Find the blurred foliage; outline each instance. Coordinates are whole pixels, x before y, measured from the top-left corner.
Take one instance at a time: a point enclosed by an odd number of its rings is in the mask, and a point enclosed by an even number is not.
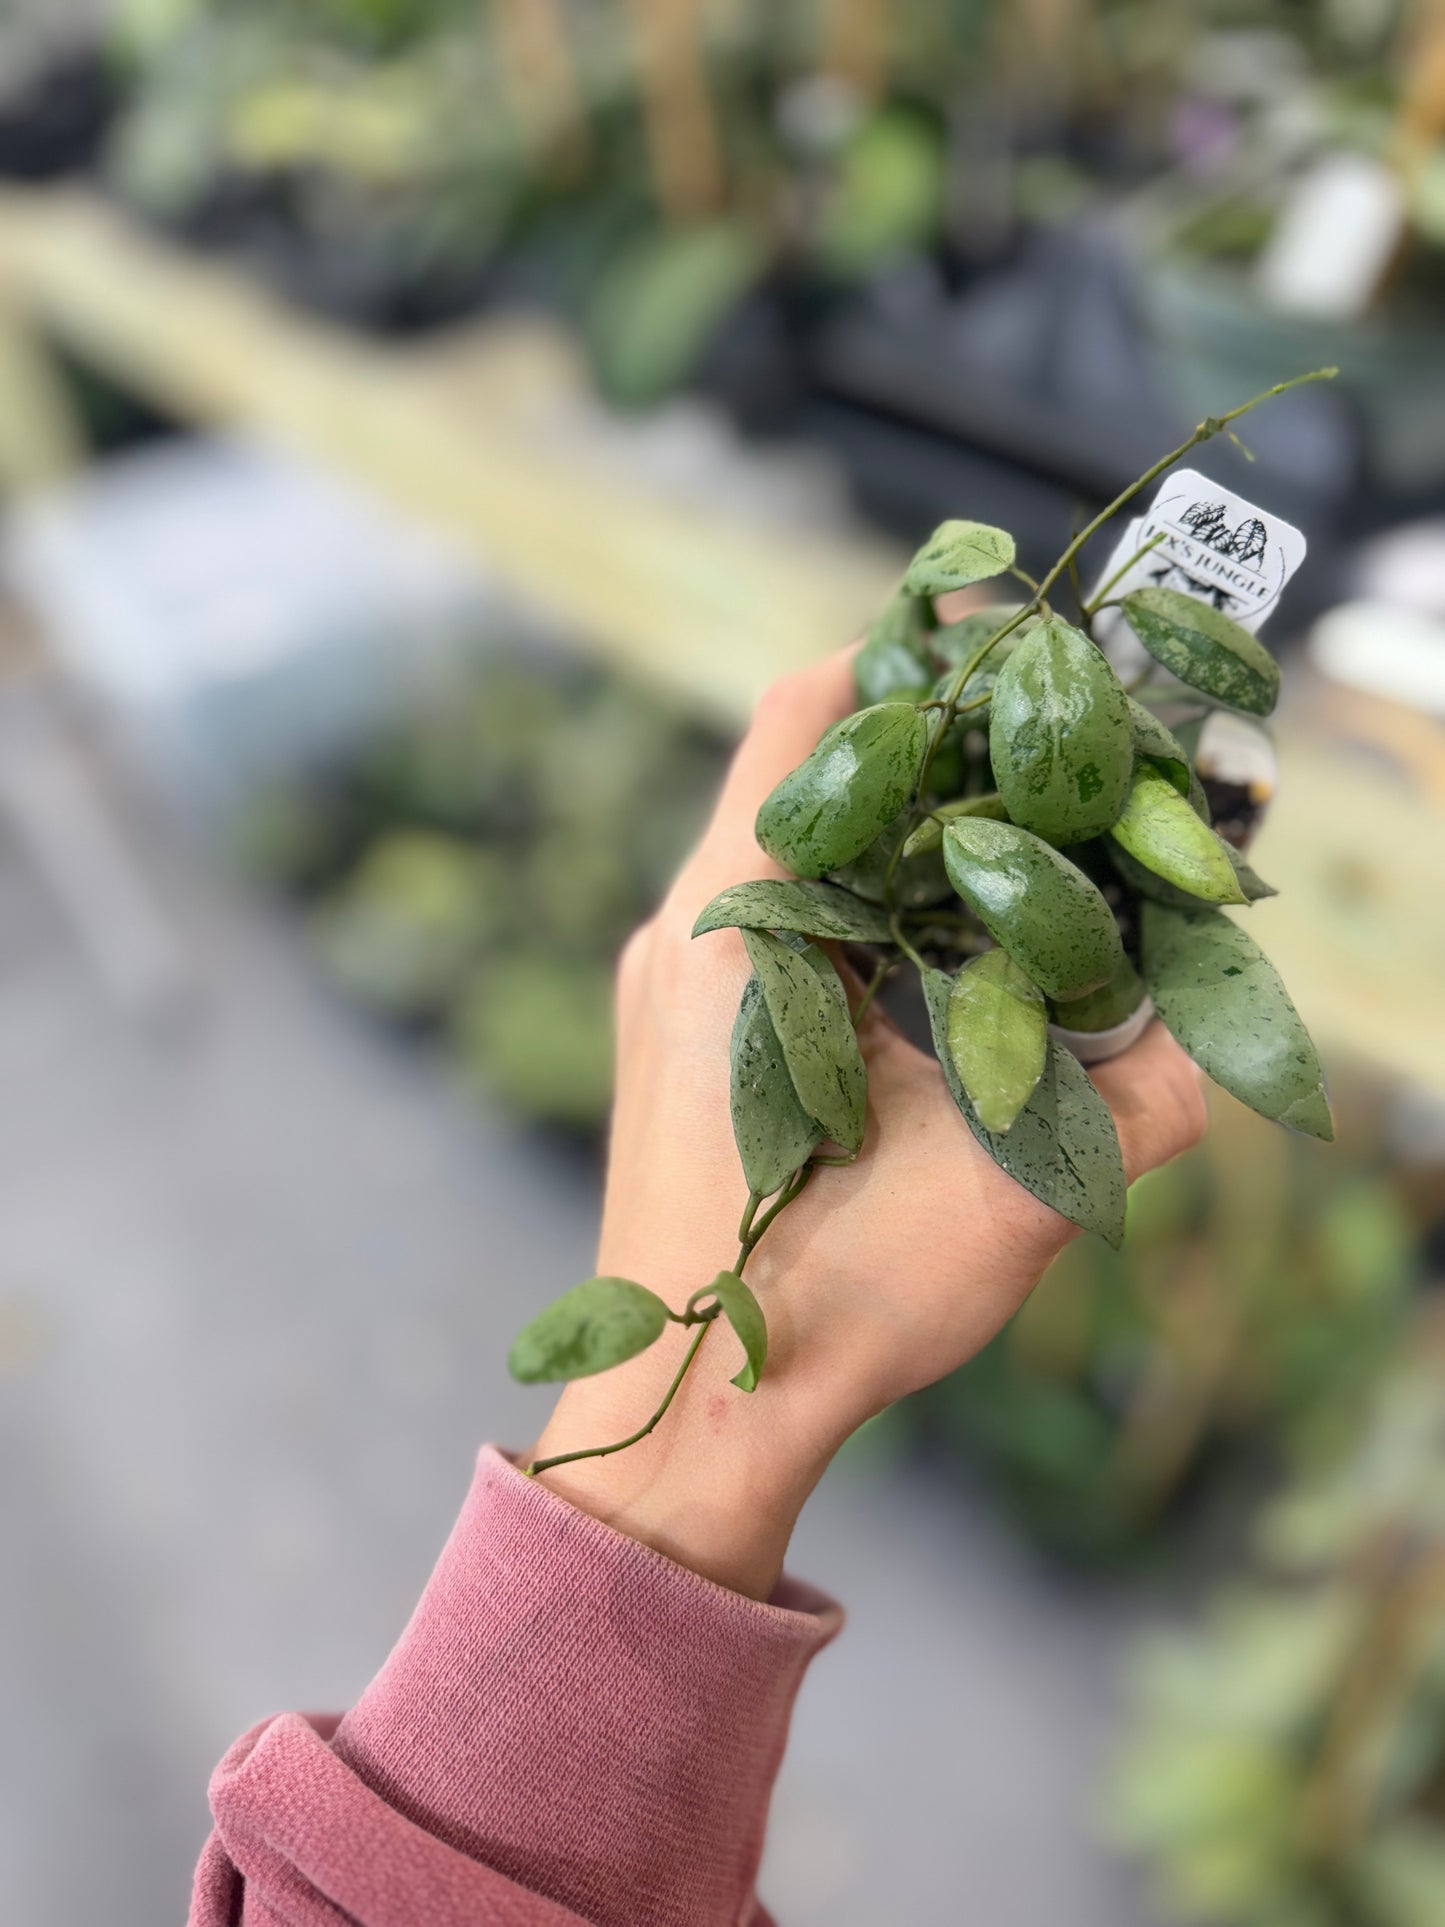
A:
[[[1270,1443],[1292,1460],[1315,1455],[1349,1417],[1397,1346],[1418,1261],[1411,1217],[1372,1157],[1290,1136],[1218,1096],[1207,1142],[1189,1156],[1137,1182],[1130,1193],[1127,1243],[1118,1254],[1092,1239],[1069,1245],[1004,1332],[973,1361],[913,1404],[914,1420],[930,1438],[987,1465],[1029,1529],[1045,1544],[1074,1558],[1110,1558],[1136,1550],[1193,1494],[1203,1474],[1250,1444]]]
[[[446,706],[399,728],[345,765],[274,789],[257,799],[238,828],[239,846],[251,871],[284,888],[303,906],[317,956],[345,992],[390,1021],[441,1035],[464,1076],[524,1115],[582,1132],[600,1129],[611,1096],[611,969],[625,935],[652,909],[698,830],[721,770],[721,747],[655,700],[603,674],[520,662],[494,662]]]
[[[1268,1576],[1230,1588],[1214,1602],[1199,1633],[1154,1640],[1137,1657],[1137,1725],[1112,1800],[1116,1832],[1151,1858],[1162,1900],[1173,1916],[1237,1927],[1434,1927],[1445,1918],[1445,1327],[1436,1306],[1420,1321],[1405,1356],[1378,1388],[1356,1432],[1335,1455],[1302,1473],[1263,1513],[1258,1546]]]

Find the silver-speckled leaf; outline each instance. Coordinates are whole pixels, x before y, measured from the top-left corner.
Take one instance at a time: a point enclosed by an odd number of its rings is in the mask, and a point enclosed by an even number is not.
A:
[[[1124,806],[1133,766],[1133,743],[1127,698],[1110,664],[1083,632],[1055,616],[1032,630],[1004,663],[992,694],[988,743],[996,786],[1013,821],[1055,844],[1079,843],[1106,832]]]
[[[807,1113],[846,1151],[856,1153],[863,1141],[866,1113],[866,1073],[841,982],[829,958],[814,945],[795,949],[772,932],[748,930],[743,936],[798,1099]]]
[[[1333,1139],[1333,1125],[1319,1056],[1278,975],[1253,939],[1227,916],[1213,909],[1178,910],[1146,901],[1142,911],[1142,969],[1159,1016],[1184,1049],[1216,1083],[1259,1113],[1326,1141]]]
[[[941,853],[937,848],[914,855],[902,856],[892,871],[891,891],[893,904],[901,909],[928,907],[952,899],[953,889],[943,865]],[[907,828],[907,817],[891,826],[853,862],[836,872],[834,881],[858,897],[878,906],[883,903],[892,855]]]
[[[936,1051],[952,1096],[974,1136],[1002,1170],[1071,1223],[1099,1235],[1117,1249],[1123,1240],[1126,1193],[1125,1174],[1112,1114],[1081,1066],[1066,1050],[1051,1042],[1045,1069],[1031,1097],[1007,1135],[990,1134],[978,1121],[948,1051],[947,1016],[953,981],[946,973],[930,969],[921,975]]]
[[[888,918],[881,909],[832,884],[814,880],[761,879],[728,887],[710,902],[699,916],[692,933],[694,937],[724,928],[759,928],[794,931],[822,939],[871,943],[884,942],[889,938]]]
[[[1123,599],[1123,614],[1148,652],[1182,682],[1231,707],[1259,716],[1271,713],[1279,696],[1280,674],[1276,661],[1253,635],[1218,610],[1192,596],[1158,587],[1135,590]]]
[[[511,1375],[521,1383],[556,1382],[589,1376],[628,1360],[652,1344],[666,1325],[669,1311],[661,1299],[644,1287],[625,1279],[600,1275],[570,1289],[539,1314],[515,1339],[508,1358]]]
[[[994,949],[972,958],[956,975],[949,1001],[946,1025],[949,1054],[981,1124],[989,1133],[1007,1133],[1043,1075],[1048,1049],[1048,1023],[1043,995],[1029,977],[1002,950]]]
[[[904,578],[904,588],[914,595],[932,597],[1001,575],[1015,563],[1014,537],[996,527],[968,520],[949,520],[941,524],[911,560]]]
[[[746,982],[731,1039],[730,1105],[734,1137],[747,1185],[762,1198],[779,1190],[818,1145],[824,1133],[800,1104],[756,974]]]
[[[973,817],[954,820],[945,830],[943,844],[945,864],[954,887],[1000,945],[1050,998],[1076,999],[1111,978],[1124,954],[1113,913],[1094,883],[1047,842],[1016,825]]]
[[[820,878],[855,860],[901,812],[914,793],[927,746],[928,728],[924,715],[910,704],[884,703],[855,713],[829,729],[809,757],[778,784],[760,807],[755,825],[758,843],[773,858],[800,877]]]
[[[1126,693],[1135,756],[1147,760],[1157,766],[1179,793],[1187,798],[1191,789],[1192,768],[1183,747],[1172,733],[1148,708]]]
[[[863,647],[854,660],[854,683],[859,705],[872,705],[892,699],[921,700],[935,675],[927,652],[934,619],[929,601],[899,589],[869,630]]]
[[[1205,903],[1243,903],[1248,901],[1237,877],[1228,845],[1197,815],[1167,776],[1145,761],[1138,766],[1124,810],[1109,832],[1111,838],[1139,863],[1174,886]]]

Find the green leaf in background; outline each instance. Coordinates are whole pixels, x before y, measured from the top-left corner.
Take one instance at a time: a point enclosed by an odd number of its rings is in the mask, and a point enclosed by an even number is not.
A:
[[[1109,832],[1114,841],[1149,870],[1204,903],[1244,903],[1248,901],[1236,875],[1228,845],[1199,818],[1168,777],[1146,762],[1138,767],[1123,811]]]
[[[873,705],[895,698],[916,701],[923,699],[934,676],[926,647],[932,624],[928,602],[901,589],[897,590],[873,625],[854,663],[854,685],[860,705]]]
[[[949,900],[954,895],[938,849],[902,856],[892,872],[891,888],[892,902],[900,909],[923,908]],[[890,825],[857,859],[835,872],[833,880],[855,896],[873,905],[883,904],[892,856],[907,829],[907,818]]]
[[[910,704],[887,703],[862,710],[830,728],[812,753],[776,786],[760,807],[755,825],[758,842],[770,856],[800,877],[820,878],[855,860],[901,812],[915,791],[929,738],[925,716]]]
[[[944,829],[948,822],[967,816],[981,816],[1000,821],[1006,820],[1007,814],[1001,799],[995,792],[969,798],[956,798],[938,805],[905,840],[903,856],[906,860],[941,848]]]
[[[604,1371],[635,1356],[657,1340],[668,1320],[668,1308],[655,1294],[630,1280],[604,1276],[592,1278],[563,1294],[526,1326],[513,1343],[509,1357],[510,1374],[523,1384],[572,1380]]]
[[[672,225],[654,231],[622,249],[607,270],[586,318],[586,331],[600,387],[611,400],[624,406],[642,407],[661,399],[689,376],[722,323],[765,270],[770,253],[767,237],[746,220],[727,218],[704,224]]]
[[[857,128],[837,158],[835,177],[823,201],[810,251],[826,271],[849,278],[873,275],[901,257],[933,243],[942,217],[945,176],[945,142],[937,121],[908,106],[894,105],[877,110]]]
[[[811,944],[800,952],[769,931],[747,931],[743,935],[793,1086],[805,1111],[846,1151],[856,1154],[863,1141],[866,1112],[866,1072],[840,979],[826,955]]]
[[[1333,1125],[1319,1057],[1278,975],[1253,939],[1222,913],[1211,909],[1181,910],[1146,901],[1142,916],[1143,973],[1160,1018],[1184,1049],[1217,1084],[1261,1114],[1328,1142],[1333,1139]]]
[[[1135,756],[1154,764],[1181,795],[1187,798],[1190,794],[1193,771],[1186,753],[1176,738],[1148,708],[1126,693]]]
[[[752,1290],[741,1276],[731,1270],[719,1273],[710,1285],[695,1293],[689,1303],[689,1310],[697,1308],[708,1299],[715,1298],[744,1348],[745,1364],[730,1382],[746,1393],[754,1391],[762,1375],[767,1356],[768,1340],[764,1315]]]
[[[1040,1080],[1049,1049],[1044,997],[1030,978],[1001,950],[994,949],[971,959],[955,977],[947,1011],[947,1042],[954,1067],[986,1132],[1007,1133]]]
[[[1016,547],[1012,536],[996,527],[968,520],[949,520],[941,524],[910,562],[904,578],[904,588],[914,595],[932,597],[1001,575],[1014,565]]]
[[[1113,976],[1107,982],[1079,999],[1071,1001],[1051,1000],[1049,1004],[1049,1021],[1067,1030],[1095,1033],[1113,1028],[1133,1015],[1146,994],[1144,984],[1126,954]]]
[[[1165,588],[1136,589],[1123,599],[1123,613],[1144,647],[1179,680],[1230,707],[1257,715],[1268,715],[1276,705],[1281,677],[1276,661],[1252,634],[1200,599]]]
[[[1044,840],[1015,825],[974,817],[951,821],[944,833],[944,860],[953,886],[995,939],[1050,998],[1075,999],[1110,979],[1124,954],[1114,916],[1099,890],[1079,869]]]
[[[1127,1186],[1112,1114],[1079,1063],[1062,1047],[1050,1041],[1045,1072],[1008,1134],[989,1133],[977,1120],[948,1049],[948,1011],[954,980],[944,971],[930,970],[920,973],[935,1047],[954,1101],[979,1143],[1002,1169],[1046,1205],[1083,1230],[1097,1233],[1116,1249],[1123,1243]]]
[[[1023,603],[1001,601],[970,612],[958,620],[938,627],[929,639],[931,654],[955,673],[995,634],[1022,609]],[[991,689],[999,666],[1039,619],[1032,615],[998,643],[976,673],[980,683],[971,678],[963,693],[978,693],[983,678]]]
[[[887,942],[890,933],[887,915],[878,906],[865,902],[834,884],[813,880],[764,879],[731,886],[712,900],[701,913],[691,934],[695,937],[724,928],[753,928],[794,931],[822,939],[870,943]]]
[[[756,974],[745,985],[731,1040],[730,1104],[734,1137],[748,1187],[760,1197],[771,1197],[805,1161],[822,1138],[822,1131],[800,1104]]]
[[[1127,700],[1115,674],[1098,648],[1080,631],[1056,616],[1034,628],[1000,669],[992,696],[989,741],[996,786],[1013,821],[1056,844],[1082,842],[1107,831],[1124,805],[1133,765],[1133,741]]]
[[[1110,862],[1124,882],[1139,895],[1168,906],[1185,909],[1199,907],[1200,899],[1170,883],[1140,862],[1121,846],[1111,841],[1108,848]],[[1278,894],[1274,887],[1265,882],[1233,847],[1221,839],[1245,902],[1250,903]]]

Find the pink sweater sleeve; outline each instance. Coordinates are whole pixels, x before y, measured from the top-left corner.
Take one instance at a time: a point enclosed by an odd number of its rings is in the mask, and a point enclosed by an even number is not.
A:
[[[770,1796],[798,1687],[809,1660],[839,1629],[838,1607],[787,1577],[767,1605],[727,1591],[578,1511],[485,1447],[463,1509],[405,1633],[355,1707],[342,1718],[279,1714],[241,1737],[220,1762],[209,1788],[215,1827],[196,1872],[190,1927],[339,1927],[565,1927],[704,1927],[766,1922],[753,1890]]]

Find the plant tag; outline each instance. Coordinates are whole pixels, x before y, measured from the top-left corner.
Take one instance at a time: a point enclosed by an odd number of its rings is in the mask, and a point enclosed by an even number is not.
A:
[[[1193,470],[1180,470],[1166,478],[1147,512],[1129,523],[1100,575],[1094,593],[1121,569],[1126,570],[1108,591],[1111,602],[1141,587],[1165,587],[1203,599],[1253,633],[1272,610],[1305,557],[1306,540],[1297,528]],[[1121,675],[1141,668],[1149,659],[1118,609],[1103,610],[1093,622],[1093,635]]]

